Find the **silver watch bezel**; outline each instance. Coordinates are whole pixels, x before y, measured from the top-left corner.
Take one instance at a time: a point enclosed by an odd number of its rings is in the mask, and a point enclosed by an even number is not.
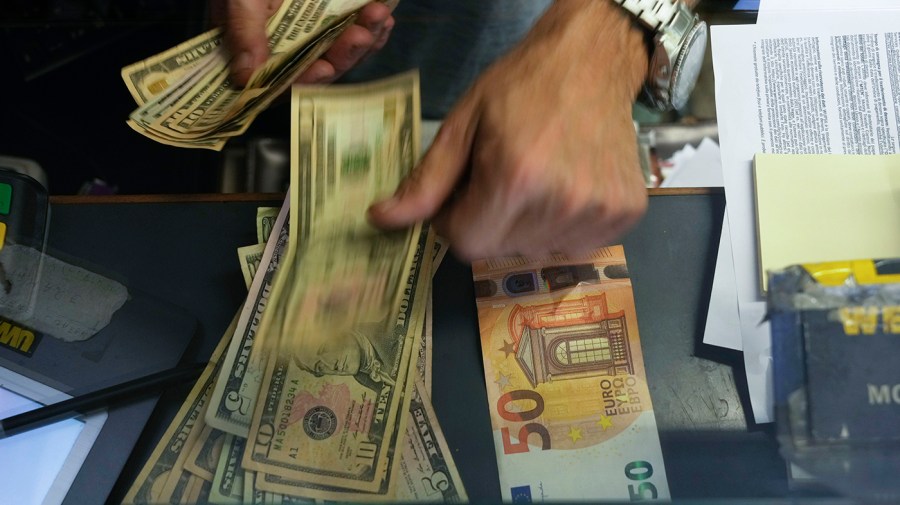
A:
[[[682,109],[687,103],[686,98],[679,103],[673,103],[673,90],[684,70],[685,59],[692,51],[702,34],[705,53],[708,42],[708,26],[682,2],[678,2],[675,14],[668,22],[661,25],[655,30],[652,43],[653,49],[650,58],[647,77],[640,96],[638,100],[653,109],[663,111]],[[689,86],[694,87],[696,80]],[[692,72],[696,76],[699,72]]]
[[[686,43],[682,45],[673,68],[672,77],[669,82],[668,94],[671,107],[676,110],[680,110],[685,107],[690,96],[690,92],[686,94],[680,102],[678,98],[675,94],[675,90],[685,71],[686,60],[691,53],[695,50],[695,44],[700,42],[699,38],[702,37],[703,51],[705,52],[708,42],[708,27],[704,21],[699,21],[688,34]],[[698,67],[688,74],[693,74],[693,78],[689,85],[691,91],[695,86],[700,70]],[[702,67],[702,57],[695,64]]]

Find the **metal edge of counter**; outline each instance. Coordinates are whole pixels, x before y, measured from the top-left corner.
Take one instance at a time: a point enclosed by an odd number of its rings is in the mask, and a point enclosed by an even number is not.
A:
[[[87,204],[118,204],[129,203],[134,204],[214,202],[280,201],[285,197],[285,193],[205,193],[203,194],[158,194],[136,195],[54,195],[50,197],[50,203],[54,205]],[[720,187],[704,187],[700,188],[654,188],[648,189],[649,196],[693,195],[709,194],[714,195],[723,194],[724,190]]]

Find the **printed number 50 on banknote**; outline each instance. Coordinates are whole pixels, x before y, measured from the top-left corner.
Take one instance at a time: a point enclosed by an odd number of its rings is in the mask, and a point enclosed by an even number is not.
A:
[[[559,255],[534,261],[518,258],[501,258],[476,262],[473,267],[485,376],[502,493],[506,501],[587,500],[645,501],[670,498],[655,419],[647,385],[634,301],[622,246],[599,249],[587,258],[571,259]]]

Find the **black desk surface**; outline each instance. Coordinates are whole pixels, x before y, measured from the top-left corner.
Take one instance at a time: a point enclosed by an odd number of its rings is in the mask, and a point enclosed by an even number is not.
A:
[[[752,425],[741,353],[701,344],[724,208],[724,194],[714,191],[656,191],[651,196],[647,216],[623,241],[634,289],[646,367],[672,498],[677,499],[779,498],[789,496],[785,464],[778,454],[772,425]],[[132,286],[185,308],[199,320],[198,336],[184,359],[206,361],[246,294],[235,249],[256,242],[255,219],[257,206],[280,206],[280,195],[211,195],[203,197],[131,197],[97,198],[57,197],[52,200],[49,246],[116,272]],[[471,270],[448,255],[434,280],[434,406],[472,502],[498,502],[500,495],[482,367]],[[187,385],[165,393],[110,498],[119,503],[191,387]]]

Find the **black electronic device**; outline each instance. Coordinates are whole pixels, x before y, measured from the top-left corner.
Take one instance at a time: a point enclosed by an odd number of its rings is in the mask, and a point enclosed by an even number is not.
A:
[[[42,265],[49,219],[49,199],[47,191],[39,182],[27,175],[0,166],[0,314],[15,319],[28,316],[34,303]]]
[[[174,370],[197,330],[197,320],[182,308],[130,286],[120,274],[71,255],[49,250],[50,218],[49,196],[44,186],[30,176],[0,167],[0,381],[7,398],[15,402],[34,401],[33,409],[64,400],[53,392],[82,399],[108,395],[134,383],[136,379],[147,376],[157,377],[160,371]],[[49,503],[104,503],[113,487],[158,399],[158,394],[135,395],[126,402],[110,402],[101,421],[94,424],[94,414],[85,417],[85,432],[99,429],[81,449],[90,451],[68,471],[65,486],[57,486]],[[59,229],[62,234],[73,231],[79,236],[83,229]],[[0,440],[14,441],[20,434]],[[29,394],[46,389],[47,393]]]

